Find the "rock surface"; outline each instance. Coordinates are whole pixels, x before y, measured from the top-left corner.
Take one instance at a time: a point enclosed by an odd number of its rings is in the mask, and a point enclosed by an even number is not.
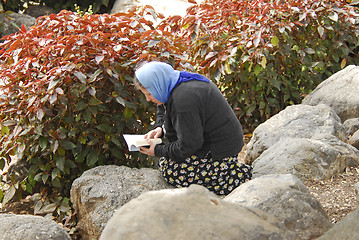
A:
[[[343,125],[345,128],[348,135],[353,135],[358,129],[359,131],[359,118],[353,118],[346,120],[343,124]]]
[[[101,236],[100,240],[131,239],[144,240],[193,239],[223,239],[250,240],[267,239],[286,240],[295,239],[295,234],[286,229],[282,223],[259,209],[249,208],[224,201],[203,187],[198,185],[192,185],[188,188],[154,191],[144,194],[119,208],[108,223]]]
[[[302,181],[293,175],[289,174],[273,174],[260,177],[240,186],[230,194],[224,198],[224,201],[235,203],[243,206],[261,209],[284,223],[286,228],[297,233],[297,239],[314,239],[320,236],[331,227],[331,222],[318,201],[310,193]]]
[[[359,239],[359,209],[357,209],[357,210],[351,213],[339,222],[334,225],[332,229],[331,229],[321,236],[318,240],[350,240]]]
[[[27,28],[28,28],[34,25],[37,19],[33,17],[26,14],[15,13],[13,12],[11,13],[6,13],[6,17],[5,14],[0,14],[0,23],[2,23],[2,26],[3,30],[0,34],[0,38],[4,36],[5,35],[9,35],[15,33],[17,33],[22,26],[23,25]]]
[[[126,203],[132,199],[137,197],[142,193],[153,190],[171,188],[160,175],[158,171],[154,169],[145,168],[141,169],[131,168],[123,166],[117,166],[109,165],[107,166],[102,166],[91,169],[83,173],[81,177],[75,180],[72,185],[71,192],[71,201],[78,213],[79,217],[78,227],[85,239],[98,239],[108,220],[112,217],[114,210]]]
[[[0,214],[0,240],[36,240],[34,239],[43,240],[69,240],[71,239],[65,229],[54,221],[38,216],[24,215],[4,214]]]
[[[359,149],[359,130],[357,130],[350,138],[348,142],[350,144],[356,148]]]
[[[322,179],[329,178],[344,171],[346,167],[359,165],[359,150],[329,134],[320,134],[309,138],[283,138],[263,152],[253,163],[253,174],[254,178],[260,176],[271,174],[282,174],[289,173],[294,175],[303,180],[318,179]]]
[[[347,139],[347,135],[345,129],[336,113],[329,107],[327,105],[321,104],[317,106],[311,106],[300,104],[291,106],[290,106],[258,126],[253,132],[253,136],[247,146],[247,152],[245,157],[247,163],[252,163],[267,149],[277,143],[282,139],[287,138],[310,138],[321,133],[328,133],[336,136],[339,140],[346,141]]]
[[[359,115],[359,66],[350,65],[338,72],[334,74],[326,80],[317,86],[301,103],[311,105],[325,104],[333,108],[339,116],[343,122],[348,119],[353,118],[357,118]]]

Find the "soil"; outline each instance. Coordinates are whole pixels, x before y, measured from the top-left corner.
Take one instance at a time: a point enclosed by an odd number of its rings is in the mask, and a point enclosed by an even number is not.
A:
[[[345,172],[329,179],[325,180],[312,180],[303,182],[307,187],[313,196],[315,196],[321,204],[330,219],[333,224],[339,221],[344,217],[355,210],[356,210],[359,204],[359,196],[357,196],[355,192],[354,185],[359,182],[359,166],[347,168]]]

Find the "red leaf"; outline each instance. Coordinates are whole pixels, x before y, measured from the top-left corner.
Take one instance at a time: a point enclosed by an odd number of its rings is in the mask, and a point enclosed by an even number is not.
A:
[[[26,33],[27,31],[26,27],[23,23],[22,25],[20,33],[21,32],[22,33]]]

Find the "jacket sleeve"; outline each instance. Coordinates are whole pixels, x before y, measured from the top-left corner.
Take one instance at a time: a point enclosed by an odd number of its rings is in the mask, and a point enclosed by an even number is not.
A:
[[[155,155],[159,157],[166,157],[181,163],[185,159],[196,153],[202,146],[204,141],[203,132],[203,121],[198,111],[187,111],[185,112],[178,112],[174,115],[172,115],[172,124],[177,134],[177,140],[168,144],[162,145],[157,145],[155,148]]]
[[[163,104],[162,105],[158,105],[157,107],[156,116],[156,120],[153,126],[153,130],[154,129],[158,127],[161,127],[161,129],[164,122],[165,116],[165,108]]]

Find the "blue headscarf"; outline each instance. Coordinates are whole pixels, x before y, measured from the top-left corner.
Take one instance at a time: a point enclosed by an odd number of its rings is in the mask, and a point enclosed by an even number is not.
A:
[[[207,78],[201,75],[187,72],[174,70],[171,65],[165,63],[159,62],[149,62],[144,65],[138,69],[135,73],[136,77],[145,89],[155,98],[159,101],[163,103],[167,103],[170,96],[171,92],[176,86],[182,82],[194,80],[209,82]]]

